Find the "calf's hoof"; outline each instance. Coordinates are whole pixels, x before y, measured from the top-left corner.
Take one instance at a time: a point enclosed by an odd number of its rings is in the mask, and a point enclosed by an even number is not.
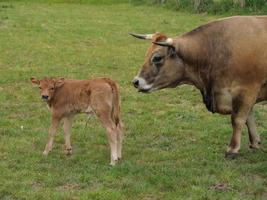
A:
[[[117,164],[118,160],[112,160],[110,163],[111,166],[115,166]]]
[[[46,157],[49,153],[49,151],[45,150],[43,152],[44,157],[45,155]]]
[[[231,159],[235,159],[241,154],[237,153],[229,152],[225,152],[225,158]]]
[[[72,148],[65,148],[64,151],[65,155],[71,155],[72,153]]]

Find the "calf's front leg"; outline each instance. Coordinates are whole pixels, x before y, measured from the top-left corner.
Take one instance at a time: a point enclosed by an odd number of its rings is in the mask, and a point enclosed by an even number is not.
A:
[[[60,122],[60,118],[52,116],[52,120],[51,125],[49,129],[48,139],[47,143],[43,152],[43,155],[48,155],[51,150],[52,150],[54,137],[56,133],[58,126]]]
[[[72,152],[72,148],[70,139],[71,135],[71,131],[73,119],[73,116],[69,116],[69,117],[64,118],[64,123],[63,127],[65,135],[65,144],[64,151],[66,155],[70,155]]]

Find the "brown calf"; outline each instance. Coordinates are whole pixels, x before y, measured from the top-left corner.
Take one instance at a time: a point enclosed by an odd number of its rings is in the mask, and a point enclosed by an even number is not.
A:
[[[74,115],[79,113],[94,114],[99,118],[104,128],[106,128],[111,151],[111,165],[115,165],[118,160],[121,159],[122,143],[123,138],[122,125],[120,117],[120,108],[119,91],[118,86],[115,82],[108,78],[98,78],[90,80],[69,80],[62,78],[46,78],[39,80],[35,78],[31,78],[32,83],[39,85],[41,96],[42,99],[46,101],[51,110],[52,116],[51,127],[50,125],[49,132],[48,141],[45,147],[43,154],[46,155],[51,151],[55,134],[61,120],[64,119],[64,124],[63,128],[65,133],[65,154],[71,154],[72,150],[70,139],[71,133],[71,129]]]

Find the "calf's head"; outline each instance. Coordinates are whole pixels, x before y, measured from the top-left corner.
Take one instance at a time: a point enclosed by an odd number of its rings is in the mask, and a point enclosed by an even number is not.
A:
[[[161,89],[169,87],[175,87],[181,83],[184,77],[185,70],[185,66],[182,60],[178,56],[176,52],[174,41],[173,39],[159,33],[144,35],[136,34],[131,34],[131,35],[140,39],[151,39],[152,43],[147,52],[145,58],[144,64],[139,71],[138,75],[134,78],[132,82],[135,87],[141,92],[150,92]]]
[[[40,80],[34,77],[33,77],[30,79],[32,83],[38,85],[40,90],[41,98],[46,101],[50,101],[53,97],[55,93],[56,90],[64,84],[64,78],[49,78],[45,77],[44,79]]]

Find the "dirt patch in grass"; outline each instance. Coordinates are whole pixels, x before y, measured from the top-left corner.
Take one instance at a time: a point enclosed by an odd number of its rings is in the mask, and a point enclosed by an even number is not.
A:
[[[63,191],[76,190],[80,190],[81,188],[78,184],[74,183],[66,183],[66,184],[58,186],[56,188],[57,191]]]
[[[218,183],[213,185],[209,188],[212,190],[217,190],[224,191],[229,189],[229,185],[226,183]]]

